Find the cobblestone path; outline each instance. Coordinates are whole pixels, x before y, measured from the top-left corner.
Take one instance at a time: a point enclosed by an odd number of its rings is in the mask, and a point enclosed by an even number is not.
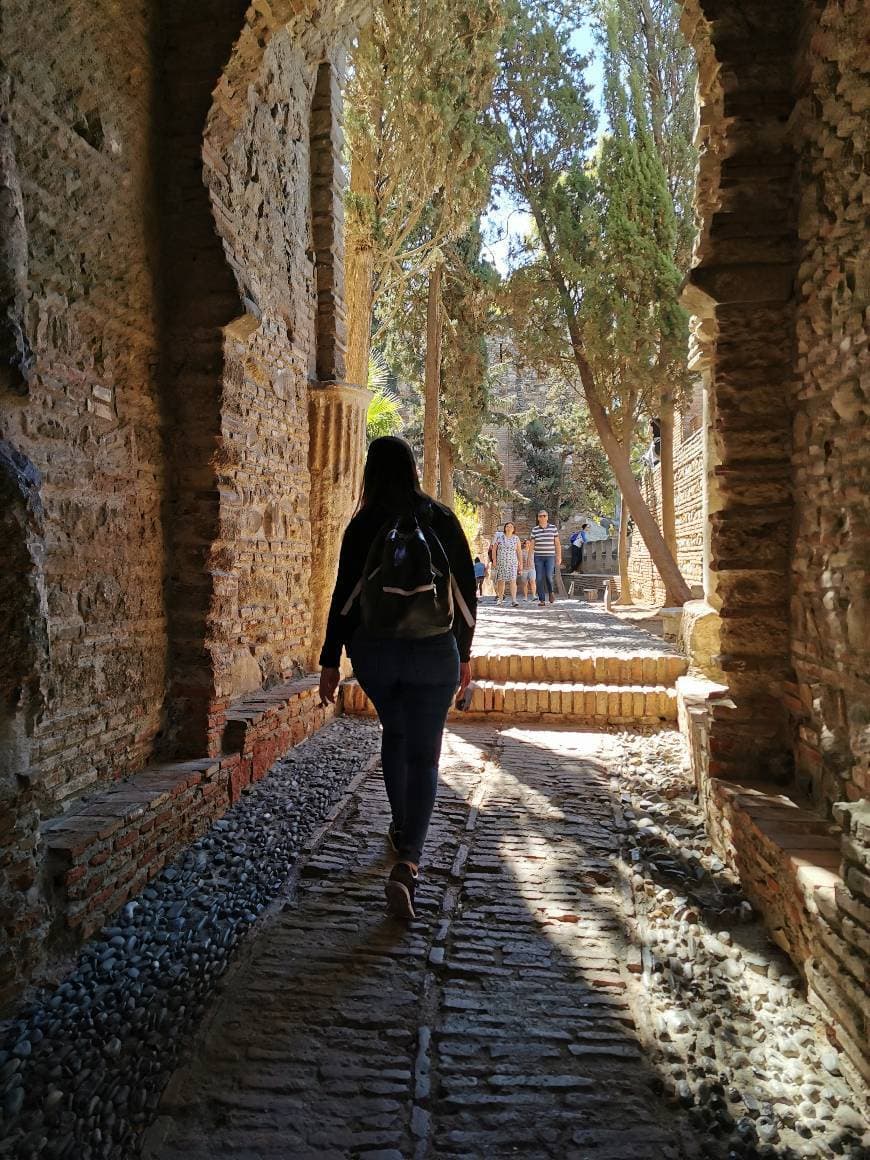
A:
[[[539,609],[536,601],[520,600],[517,609],[507,605],[496,605],[493,598],[485,596],[478,606],[478,622],[475,634],[475,655],[479,656],[502,650],[517,654],[560,652],[634,655],[675,653],[673,646],[634,623],[615,617],[602,604],[590,603],[574,598],[559,597],[555,604]]]
[[[430,836],[416,922],[408,926],[385,916],[382,889],[387,867],[385,796],[376,770],[364,778],[304,869],[296,896],[263,926],[228,976],[187,1065],[173,1078],[143,1152],[154,1160],[243,1157],[364,1156],[388,1160],[416,1157],[584,1157],[656,1160],[702,1155],[681,1113],[659,1099],[660,1079],[646,1063],[633,1015],[638,986],[624,935],[618,877],[608,855],[617,848],[606,761],[614,739],[604,734],[479,726],[455,728],[447,735],[438,803]]]

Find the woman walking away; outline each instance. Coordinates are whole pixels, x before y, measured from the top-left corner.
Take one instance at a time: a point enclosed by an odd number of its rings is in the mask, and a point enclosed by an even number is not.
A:
[[[493,578],[495,584],[497,605],[504,602],[505,586],[509,588],[513,607],[517,607],[517,579],[520,567],[521,547],[520,539],[515,533],[514,523],[509,522],[504,525],[503,531],[497,533],[494,539],[496,550],[496,566]]]
[[[534,547],[533,539],[529,538],[522,542],[520,583],[522,588],[522,593],[527,601],[532,600],[535,586]]]
[[[392,815],[387,837],[398,858],[385,886],[389,910],[399,917],[415,919],[414,900],[420,860],[435,800],[443,729],[454,694],[464,692],[471,679],[470,652],[476,613],[476,585],[471,553],[456,515],[421,491],[413,451],[403,439],[390,436],[374,439],[367,453],[360,506],[345,531],[321,657],[320,704],[335,703],[342,646],[347,649],[357,680],[374,705],[382,726],[382,770]]]
[[[543,607],[546,601],[554,603],[554,580],[555,568],[561,565],[561,547],[558,530],[554,525],[550,524],[547,510],[538,511],[536,526],[531,531],[534,548],[534,558],[539,606]]]

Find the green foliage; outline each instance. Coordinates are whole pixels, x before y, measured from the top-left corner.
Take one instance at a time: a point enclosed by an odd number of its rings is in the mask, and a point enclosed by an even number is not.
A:
[[[460,496],[456,496],[454,506],[455,513],[462,527],[469,544],[473,550],[480,534],[481,522],[479,510],[474,504]]]
[[[446,250],[442,298],[445,314],[441,376],[442,428],[460,463],[472,455],[474,446],[487,420],[490,402],[491,386],[485,340],[490,331],[499,279],[494,268],[482,260],[480,254],[481,240],[479,226],[476,222],[470,230]]]
[[[480,257],[481,239],[477,222],[462,236],[439,250],[443,266],[442,299],[444,314],[441,377],[441,431],[454,449],[456,486],[460,494],[476,503],[496,502],[512,495],[499,482],[501,469],[491,441],[482,436],[483,427],[493,420],[492,406],[493,378],[486,352],[486,338],[492,331],[500,284],[498,273]],[[391,366],[402,381],[410,384],[421,399],[423,389],[427,278],[422,274],[410,279],[386,302],[386,321],[378,333]],[[422,443],[422,412],[410,418],[406,436]]]
[[[485,204],[489,189],[491,144],[481,118],[490,96],[501,17],[499,0],[381,0],[354,48],[346,92],[345,135],[352,166],[367,170],[347,199],[346,228],[349,245],[373,249],[375,301],[429,265],[440,243],[462,232]]]
[[[518,487],[528,499],[530,517],[543,506],[560,523],[577,510],[609,515],[612,511],[612,477],[605,457],[587,416],[581,407],[552,400],[542,412],[531,419],[514,436],[515,449],[525,462],[525,468],[517,480]]]
[[[398,434],[402,429],[404,424],[400,413],[398,396],[387,388],[386,390],[376,390],[368,406],[366,420],[367,437],[369,441],[382,436]]]
[[[366,421],[367,437],[369,441],[382,436],[397,434],[402,430],[404,423],[400,411],[400,401],[398,395],[390,386],[391,372],[388,364],[380,352],[372,352],[370,357],[367,386],[373,393],[367,409]]]
[[[660,391],[685,374],[687,324],[677,298],[681,278],[674,262],[678,233],[667,178],[650,130],[636,70],[625,81],[618,65],[615,31],[609,30],[605,99],[610,128],[594,154],[592,148],[596,125],[584,75],[585,62],[571,47],[571,26],[545,7],[514,3],[503,44],[492,112],[501,145],[497,179],[508,196],[532,210],[536,228],[508,285],[503,306],[514,327],[518,349],[534,365],[554,371],[577,388],[583,361],[589,373],[584,386],[604,408],[617,438],[629,445],[640,414],[655,412]]]
[[[663,169],[676,224],[676,264],[682,272],[688,268],[694,229],[692,206],[696,152],[693,142],[695,70],[694,54],[683,37],[679,25],[682,6],[674,0],[597,0],[595,11],[599,42],[605,54],[606,75],[632,93],[630,116],[650,132]]]

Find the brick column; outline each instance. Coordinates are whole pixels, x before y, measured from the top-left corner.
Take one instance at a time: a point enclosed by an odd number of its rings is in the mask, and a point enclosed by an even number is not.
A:
[[[780,689],[790,677],[789,586],[791,519],[791,430],[794,393],[795,159],[786,128],[795,99],[793,90],[795,13],[789,4],[752,5],[753,37],[746,36],[745,15],[701,1],[686,5],[685,30],[698,49],[701,98],[699,121],[700,165],[697,201],[702,223],[688,286],[689,302],[707,333],[705,344],[709,363],[708,418],[707,601],[718,614],[718,651],[709,659],[727,680],[730,697],[715,708],[710,739],[710,773],[741,779],[790,777],[792,740]]]
[[[366,414],[371,392],[348,384],[318,383],[312,384],[309,394],[309,422],[310,520],[312,547],[311,578],[311,664],[316,665],[322,643],[331,594],[334,584],[342,535],[359,497],[365,446]]]
[[[316,377],[319,382],[342,382],[345,376],[346,325],[344,303],[343,205],[345,179],[342,165],[343,137],[341,126],[341,93],[338,69],[331,63],[321,63],[318,68],[311,108],[310,127],[310,163],[312,246],[315,256],[317,307],[315,324],[316,342]]]

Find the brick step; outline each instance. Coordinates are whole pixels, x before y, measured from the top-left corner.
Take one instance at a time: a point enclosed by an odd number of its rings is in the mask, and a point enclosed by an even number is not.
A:
[[[554,720],[607,724],[658,724],[677,720],[676,690],[664,685],[582,684],[570,682],[503,681],[479,679],[473,682],[470,707],[465,711],[451,710],[451,718],[466,719],[470,716],[496,714],[515,720]],[[343,683],[341,704],[344,712],[351,715],[371,715],[374,709],[355,679]]]
[[[491,652],[473,659],[473,671],[476,678],[500,681],[516,681],[567,682],[591,685],[673,685],[677,678],[685,674],[688,666],[687,658],[675,653],[659,653],[632,655],[599,653],[582,654],[567,652],[563,654],[519,654]]]

